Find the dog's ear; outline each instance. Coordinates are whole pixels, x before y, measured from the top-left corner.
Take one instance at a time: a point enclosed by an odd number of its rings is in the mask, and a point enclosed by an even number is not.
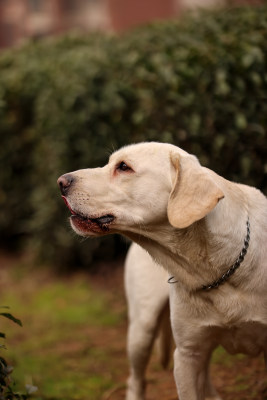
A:
[[[194,156],[181,156],[175,153],[176,154],[171,154],[171,162],[176,172],[176,177],[169,199],[167,212],[169,221],[171,225],[177,228],[185,228],[206,216],[217,204],[224,196],[223,192],[221,190],[216,184],[206,169],[202,167]]]

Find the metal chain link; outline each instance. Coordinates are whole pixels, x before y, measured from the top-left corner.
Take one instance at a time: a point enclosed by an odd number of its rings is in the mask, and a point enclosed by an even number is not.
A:
[[[218,286],[222,284],[230,278],[233,274],[239,267],[243,261],[247,252],[248,246],[249,248],[250,234],[250,226],[249,217],[246,223],[247,225],[247,233],[246,237],[244,241],[244,245],[237,259],[233,265],[218,279],[215,281],[207,285],[203,285],[199,290],[209,291],[209,290],[213,289],[218,288]]]
[[[244,241],[244,245],[237,259],[233,265],[218,279],[215,281],[211,283],[206,285],[201,285],[203,286],[196,290],[199,290],[208,291],[212,289],[218,288],[218,286],[222,284],[230,278],[239,267],[243,261],[247,252],[248,246],[249,248],[250,236],[250,225],[249,218],[248,218],[246,223],[247,227],[247,232],[246,237]],[[174,276],[171,276],[168,280],[168,284],[173,284],[178,282],[179,281],[175,280]]]

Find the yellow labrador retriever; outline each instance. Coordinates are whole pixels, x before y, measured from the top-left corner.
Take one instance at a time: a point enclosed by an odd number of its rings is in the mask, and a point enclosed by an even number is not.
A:
[[[169,272],[171,321],[176,347],[174,355],[174,375],[180,400],[220,399],[209,380],[209,362],[213,349],[220,344],[231,353],[243,352],[255,357],[262,353],[267,356],[267,199],[258,189],[225,180],[214,172],[201,166],[197,158],[173,145],[158,143],[141,143],[123,148],[112,154],[108,164],[102,168],[80,170],[61,176],[58,181],[64,199],[72,214],[71,225],[78,234],[85,236],[96,236],[118,232],[128,237],[146,249],[155,261]]]
[[[128,251],[125,264],[125,275],[124,273],[126,295],[128,306],[128,317],[129,319],[127,345],[128,355],[130,366],[130,376],[128,380],[128,384],[126,400],[143,400],[145,393],[145,373],[155,339],[159,351],[160,361],[163,367],[167,368],[173,343],[170,323],[169,296],[169,286],[167,283],[168,275],[166,271],[155,264],[151,257],[145,250],[135,243],[133,243]]]

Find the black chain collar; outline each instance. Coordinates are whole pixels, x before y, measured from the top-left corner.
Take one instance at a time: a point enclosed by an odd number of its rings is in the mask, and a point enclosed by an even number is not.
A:
[[[218,286],[222,284],[228,280],[239,267],[243,261],[247,252],[248,246],[249,248],[250,234],[250,225],[249,218],[248,218],[246,223],[247,227],[247,232],[243,247],[237,259],[233,265],[218,279],[206,285],[203,285],[199,288],[197,290],[209,291],[212,289],[218,288]],[[171,284],[177,283],[179,281],[173,280],[175,276],[171,276],[168,280],[168,283]]]

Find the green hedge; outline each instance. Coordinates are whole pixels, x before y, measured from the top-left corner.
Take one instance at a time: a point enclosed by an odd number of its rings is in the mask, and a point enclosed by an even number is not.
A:
[[[143,27],[121,37],[98,35],[87,37],[74,35],[38,43],[30,43],[20,48],[2,53],[0,57],[0,130],[1,136],[0,159],[0,238],[3,246],[27,242],[35,253],[62,265],[75,262],[89,265],[93,256],[105,254],[110,258],[127,245],[121,244],[118,237],[81,241],[72,233],[67,220],[68,212],[61,201],[55,181],[60,174],[76,169],[104,165],[111,151],[125,144],[146,140],[154,140],[174,143],[197,155],[202,163],[228,178],[257,186],[267,193],[266,127],[267,119],[267,5],[256,8],[239,8],[215,12],[206,12],[177,21],[162,22]]]

